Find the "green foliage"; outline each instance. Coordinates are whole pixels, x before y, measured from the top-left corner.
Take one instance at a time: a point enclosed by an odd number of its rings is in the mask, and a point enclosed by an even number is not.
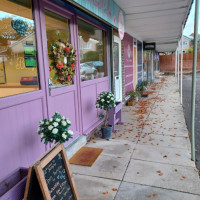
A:
[[[47,119],[41,120],[40,121],[40,125],[38,130],[38,134],[40,135],[42,142],[44,139],[44,144],[52,143],[54,142],[58,142],[63,143],[67,141],[71,138],[72,138],[73,132],[73,131],[67,129],[69,128],[71,124],[70,120],[61,115],[57,112],[56,112],[53,117],[48,120]]]
[[[136,91],[141,92],[145,90],[147,85],[148,85],[148,81],[143,81],[143,83],[142,81],[140,85],[137,85],[136,90]]]
[[[129,91],[128,94],[129,95],[134,99],[138,96],[139,96],[139,92],[137,91],[131,90],[133,91]]]
[[[191,47],[185,50],[185,53],[193,53],[193,46],[191,46]]]
[[[88,52],[84,54],[84,60],[87,61],[95,61],[99,60],[99,53],[96,51],[88,51]]]
[[[107,127],[108,114],[108,110],[116,106],[115,102],[115,98],[113,94],[110,92],[103,92],[101,93],[100,93],[97,99],[96,104],[96,108],[98,108],[102,109],[106,111],[106,113],[104,121],[104,127]],[[103,115],[102,116],[103,118]]]
[[[106,110],[115,107],[115,99],[114,95],[110,92],[103,92],[101,93],[100,93],[97,99],[96,103],[96,107],[102,109]]]
[[[144,81],[141,83],[145,86],[149,85],[148,84],[148,81]]]

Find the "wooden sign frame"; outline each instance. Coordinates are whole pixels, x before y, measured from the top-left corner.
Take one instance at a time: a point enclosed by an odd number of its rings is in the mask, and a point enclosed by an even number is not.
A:
[[[33,165],[29,168],[29,171],[27,181],[25,194],[24,199],[27,200],[28,200],[28,192],[30,185],[31,178],[33,171],[34,170],[35,170],[38,182],[43,195],[44,200],[51,200],[51,197],[44,174],[43,169],[54,157],[60,153],[62,157],[67,174],[70,184],[75,200],[79,200],[78,194],[77,191],[73,177],[70,167],[69,161],[68,161],[64,146],[63,144],[57,144],[53,147],[42,157]]]

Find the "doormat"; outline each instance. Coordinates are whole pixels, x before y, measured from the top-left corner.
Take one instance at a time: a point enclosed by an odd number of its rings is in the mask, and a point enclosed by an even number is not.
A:
[[[72,157],[69,161],[70,164],[81,165],[85,166],[89,166],[91,167],[101,153],[102,153],[103,149],[97,148],[85,147],[83,147],[73,156]]]

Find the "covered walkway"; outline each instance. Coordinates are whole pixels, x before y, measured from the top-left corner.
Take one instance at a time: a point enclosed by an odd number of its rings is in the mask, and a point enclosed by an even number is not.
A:
[[[142,98],[133,107],[124,107],[123,112],[123,117],[124,125],[118,125],[119,131],[109,140],[102,140],[98,134],[85,145],[91,147],[103,148],[104,150],[95,162],[92,167],[88,167],[75,165],[71,165],[79,195],[81,200],[103,200],[107,199],[126,200],[140,200],[151,199],[168,200],[172,199],[181,200],[200,200],[200,183],[198,171],[191,160],[190,143],[183,113],[183,109],[179,102],[179,94],[177,88],[176,82],[174,77],[164,77],[158,76],[154,84],[150,85],[148,89],[149,98]]]

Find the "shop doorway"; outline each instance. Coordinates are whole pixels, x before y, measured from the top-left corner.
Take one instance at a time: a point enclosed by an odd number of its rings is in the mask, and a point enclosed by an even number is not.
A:
[[[113,57],[114,71],[115,92],[115,95],[116,101],[120,101],[121,103],[122,99],[122,77],[121,72],[122,74],[121,65],[121,41],[119,37],[115,36],[114,37]]]
[[[44,59],[45,70],[46,78],[46,90],[47,102],[48,118],[52,117],[56,111],[68,118],[71,122],[70,130],[74,131],[73,139],[77,138],[81,134],[80,115],[80,111],[78,105],[80,105],[78,95],[78,76],[71,76],[70,75],[71,71],[68,71],[68,76],[70,76],[68,79],[65,79],[63,75],[60,75],[56,69],[58,63],[62,63],[67,70],[69,59],[64,54],[62,48],[64,48],[69,44],[73,46],[73,49],[76,49],[76,42],[74,38],[75,32],[73,25],[74,23],[74,16],[66,12],[62,9],[57,8],[55,13],[55,9],[50,5],[45,3],[44,8],[41,12],[42,23],[42,27],[47,27],[44,29],[42,29],[42,38],[44,55],[48,55]],[[59,56],[59,61],[52,60],[52,54]],[[75,69],[75,73],[78,71],[77,66]],[[56,67],[53,66],[55,62],[57,63]]]

